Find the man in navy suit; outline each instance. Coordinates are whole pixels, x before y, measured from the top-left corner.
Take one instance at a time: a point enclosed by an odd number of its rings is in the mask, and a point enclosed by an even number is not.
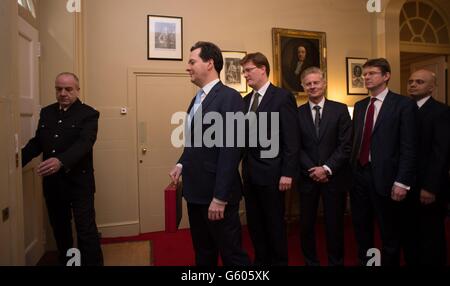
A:
[[[201,89],[193,99],[188,110],[188,141],[178,162],[169,174],[173,182],[177,184],[181,173],[183,177],[183,195],[188,204],[189,221],[197,266],[216,266],[218,262],[218,255],[221,255],[223,265],[228,266],[249,265],[249,259],[241,245],[241,225],[238,211],[242,190],[242,185],[238,169],[241,156],[241,151],[235,142],[231,148],[225,137],[236,135],[225,133],[229,126],[219,126],[224,135],[214,134],[217,144],[211,145],[203,140],[212,124],[208,120],[204,120],[206,116],[220,115],[225,124],[226,114],[235,114],[243,111],[243,103],[242,98],[238,92],[222,84],[219,79],[219,74],[223,67],[223,60],[221,51],[215,44],[208,42],[197,42],[191,49],[187,70],[191,77],[191,81]]]
[[[387,60],[382,58],[368,60],[363,66],[363,74],[366,86],[370,93],[370,97],[363,99],[355,104],[353,120],[353,135],[352,161],[354,180],[354,186],[351,192],[351,207],[360,263],[365,266],[368,260],[367,251],[374,247],[374,217],[378,220],[379,224],[382,243],[381,258],[381,264],[385,266],[399,265],[400,251],[400,227],[403,223],[401,214],[405,211],[404,200],[414,183],[416,160],[416,150],[417,106],[412,99],[392,92],[387,87],[391,74],[390,66]]]
[[[433,99],[432,94],[436,86],[436,79],[435,74],[427,70],[418,70],[411,75],[408,81],[408,93],[416,102],[419,108],[418,117],[419,127],[418,164],[417,181],[413,188],[414,202],[413,212],[418,221],[413,220],[414,232],[408,234],[408,238],[412,239],[418,243],[409,249],[417,260],[413,261],[406,261],[410,264],[431,265],[445,266],[447,253],[446,248],[445,225],[450,187],[448,183],[450,136],[450,119],[448,106]],[[407,257],[411,257],[410,252]]]
[[[301,78],[302,84],[308,96],[308,102],[298,108],[298,113],[300,132],[300,171],[298,189],[300,193],[300,217],[302,249],[306,265],[319,266],[319,261],[316,254],[315,231],[315,225],[319,200],[322,197],[325,218],[328,261],[329,266],[343,266],[344,260],[344,235],[345,183],[349,178],[349,161],[351,150],[351,119],[346,105],[341,103],[325,99],[326,80],[322,71],[316,67],[310,67],[302,73]]]
[[[244,97],[245,107],[245,112],[249,114],[248,144],[243,159],[243,170],[244,190],[248,227],[255,251],[255,265],[288,265],[287,239],[284,221],[284,193],[291,188],[297,170],[298,158],[298,129],[296,117],[296,104],[295,99],[289,91],[276,87],[269,82],[268,78],[270,71],[270,66],[266,57],[258,52],[249,54],[241,60],[244,75],[253,91]],[[269,147],[263,146],[261,139],[268,139],[273,144]],[[256,120],[256,124],[251,119],[252,114]],[[278,115],[278,121],[271,122]],[[262,123],[267,117],[267,125]],[[257,143],[252,146],[252,141]]]

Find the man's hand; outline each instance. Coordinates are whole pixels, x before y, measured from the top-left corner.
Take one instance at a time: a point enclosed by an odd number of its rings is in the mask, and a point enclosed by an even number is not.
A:
[[[279,190],[280,192],[284,192],[290,189],[291,189],[292,185],[292,178],[290,177],[283,176],[280,178],[279,185]]]
[[[314,167],[308,170],[310,174],[309,173],[310,178],[317,182],[321,183],[325,183],[328,182],[328,176],[326,171],[324,167],[320,166],[318,167]]]
[[[402,201],[406,197],[408,190],[402,187],[395,185],[392,188],[391,194],[391,198],[395,201]]]
[[[423,189],[422,189],[420,193],[420,202],[424,205],[428,205],[434,202],[436,198],[435,194],[434,194]]]
[[[169,172],[169,175],[173,183],[176,185],[178,184],[179,178],[182,172],[182,168],[180,166],[176,165],[175,165],[173,169]]]
[[[208,211],[208,219],[212,221],[216,221],[221,220],[224,218],[224,213],[226,205],[224,204],[220,204],[214,201],[214,200],[212,201],[211,202]]]
[[[47,176],[52,175],[58,172],[62,166],[62,164],[59,159],[52,157],[40,163],[37,168],[37,174],[43,177]]]

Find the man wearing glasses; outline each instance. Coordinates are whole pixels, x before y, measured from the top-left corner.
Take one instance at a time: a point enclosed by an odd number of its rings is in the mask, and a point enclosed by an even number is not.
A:
[[[287,239],[284,221],[284,195],[287,190],[291,189],[298,164],[298,133],[297,112],[295,99],[289,91],[276,87],[269,82],[268,78],[270,71],[270,66],[266,57],[261,52],[247,54],[241,61],[244,74],[249,86],[254,89],[244,98],[246,114],[257,117],[256,124],[252,121],[250,116],[247,142],[252,143],[258,137],[256,146],[247,146],[243,159],[243,167],[242,171],[244,184],[244,193],[246,206],[248,226],[255,253],[254,265],[287,265],[288,261]],[[266,146],[262,146],[261,138],[265,138],[273,134],[278,138],[268,138],[272,143],[277,142],[279,147],[276,153],[271,156],[265,156]],[[279,116],[278,124],[272,126],[271,118]],[[261,124],[265,115],[267,115],[267,125]]]
[[[352,161],[354,180],[354,184],[351,195],[352,214],[358,248],[358,256],[361,264],[366,265],[368,260],[367,251],[374,247],[374,216],[379,224],[382,242],[381,257],[381,266],[392,266],[399,265],[400,255],[400,231],[402,224],[401,220],[405,206],[404,200],[414,182],[416,153],[416,127],[417,107],[413,100],[390,91],[387,87],[391,74],[390,66],[387,60],[382,58],[368,60],[363,66],[363,74],[366,86],[370,93],[370,97],[363,99],[355,104],[353,120],[353,128],[354,132],[352,154]]]

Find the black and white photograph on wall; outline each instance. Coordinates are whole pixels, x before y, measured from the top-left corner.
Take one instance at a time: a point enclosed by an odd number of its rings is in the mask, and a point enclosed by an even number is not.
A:
[[[156,22],[155,25],[155,48],[158,49],[164,49],[175,50],[176,48],[176,35],[175,31],[177,26],[173,23]]]
[[[245,79],[242,71],[242,67],[240,64],[241,59],[245,57],[246,52],[238,51],[222,51],[222,53],[224,64],[223,68],[220,74],[220,78],[223,83],[228,86],[237,90],[238,92],[243,93],[247,92],[247,83]]]
[[[363,75],[363,65],[367,60],[367,58],[355,58],[347,57],[346,60],[347,82],[347,94],[352,95],[367,95],[368,91],[365,86]]]
[[[148,59],[167,60],[182,60],[182,49],[183,45],[182,40],[182,17],[148,15],[148,54]]]

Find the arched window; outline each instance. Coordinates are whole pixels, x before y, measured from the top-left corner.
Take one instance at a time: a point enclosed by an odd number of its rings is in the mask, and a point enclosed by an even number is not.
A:
[[[426,43],[442,45],[443,44],[450,44],[448,25],[446,18],[434,7],[429,3],[419,0],[408,0],[403,6],[400,15],[400,39],[402,42],[419,43]]]
[[[19,5],[20,5],[29,11],[34,18],[36,18],[36,11],[35,9],[36,5],[35,0],[17,0]]]

